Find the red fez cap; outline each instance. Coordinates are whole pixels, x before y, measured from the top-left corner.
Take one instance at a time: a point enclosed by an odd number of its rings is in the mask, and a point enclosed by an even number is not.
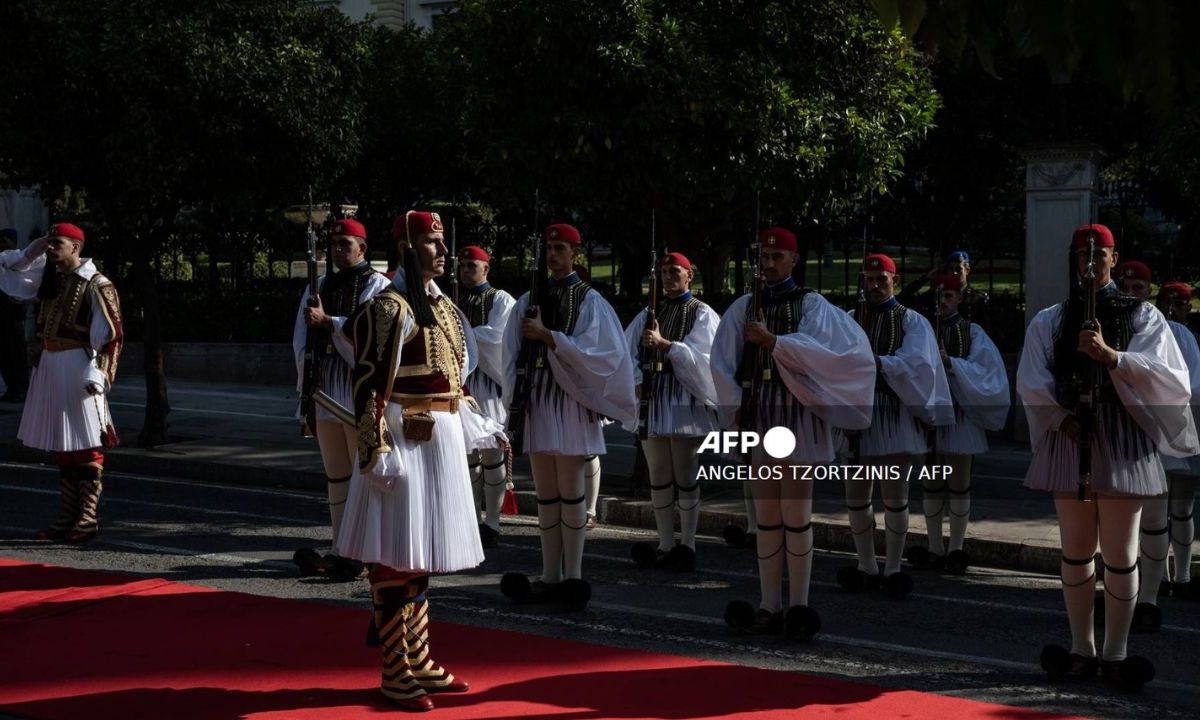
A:
[[[1103,225],[1099,224],[1088,224],[1081,226],[1074,231],[1072,238],[1072,249],[1077,249],[1086,247],[1089,234],[1095,234],[1095,247],[1100,248],[1107,247],[1111,248],[1115,247],[1115,242],[1110,229]]]
[[[574,264],[573,269],[583,281],[587,282],[591,281],[590,273],[586,267],[580,264]]]
[[[365,227],[359,222],[353,219],[343,219],[334,223],[331,232],[332,237],[340,235],[361,238],[359,239],[367,240],[367,233]]]
[[[954,275],[942,275],[935,279],[931,286],[936,290],[939,285],[945,290],[950,290],[961,291],[962,287],[961,279]]]
[[[490,263],[490,257],[488,253],[480,247],[472,245],[462,248],[459,253],[459,260],[463,261],[472,260]]]
[[[1159,297],[1165,297],[1178,296],[1191,299],[1192,295],[1192,290],[1190,286],[1183,282],[1179,281],[1172,281],[1163,284],[1160,290]]]
[[[1122,279],[1132,279],[1141,280],[1150,283],[1152,278],[1150,268],[1140,261],[1128,261],[1121,263],[1118,269],[1118,276]]]
[[[438,232],[443,232],[444,227],[438,213],[414,210],[406,213],[405,217],[407,233],[405,237],[409,241],[421,235]]]
[[[895,263],[888,255],[878,254],[868,254],[864,259],[863,268],[867,271],[886,271],[895,274],[897,271]]]
[[[781,227],[771,227],[761,231],[759,238],[760,242],[763,248],[768,248],[796,252],[797,250],[797,243],[796,236],[790,231]]]
[[[83,230],[74,224],[68,223],[60,223],[52,225],[47,233],[48,237],[64,237],[78,241],[82,243],[86,240]]]
[[[664,255],[660,264],[661,265],[677,265],[687,270],[691,270],[692,266],[689,260],[682,253],[672,252]]]
[[[578,229],[569,224],[560,223],[548,226],[545,231],[544,238],[546,242],[555,241],[566,242],[576,246],[581,245],[581,237]]]

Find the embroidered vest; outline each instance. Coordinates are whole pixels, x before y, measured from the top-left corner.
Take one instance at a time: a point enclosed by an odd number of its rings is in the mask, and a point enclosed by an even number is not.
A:
[[[659,327],[659,332],[667,341],[680,342],[693,330],[701,302],[693,296],[681,302],[665,301],[660,303],[656,317]],[[661,368],[659,372],[665,374],[674,374],[670,361],[666,357],[666,351],[646,349],[644,363],[654,363]]]
[[[965,358],[969,356],[971,348],[971,321],[961,315],[956,315],[953,319],[941,321],[938,340],[945,349],[949,357]]]
[[[497,290],[490,286],[484,290],[479,292],[467,290],[459,297],[459,307],[465,314],[471,327],[477,327],[486,324],[494,304]]]
[[[356,267],[347,269],[328,276],[317,294],[327,315],[341,317],[350,317],[359,306],[359,300],[368,278],[376,272],[365,262]],[[320,358],[326,356],[338,357],[332,342],[332,331],[324,328],[308,328],[314,335],[315,357]]]
[[[1154,450],[1152,443],[1126,409],[1118,396],[1107,367],[1101,365],[1099,374],[1098,405],[1096,412],[1095,430],[1098,438],[1108,446],[1111,455],[1127,459],[1142,458]],[[1131,296],[1118,293],[1097,296],[1097,315],[1105,343],[1118,352],[1125,351],[1135,333],[1132,321],[1133,315],[1142,302]],[[1076,407],[1083,387],[1083,374],[1090,360],[1076,352],[1072,358],[1071,369],[1067,377],[1056,377],[1055,397],[1063,407],[1072,410]],[[1063,322],[1066,318],[1066,307],[1054,336],[1056,344],[1064,331]]]
[[[466,347],[465,332],[453,303],[447,296],[430,297],[430,303],[437,324],[421,329],[402,345],[400,363],[393,386],[394,393],[410,396],[460,397],[462,393],[463,379],[461,370]]]
[[[550,284],[540,305],[541,320],[548,330],[561,332],[567,335],[572,335],[578,321],[581,305],[591,287],[586,282],[578,281],[568,286]],[[544,368],[549,372],[550,366],[545,360],[548,348],[545,344],[538,342],[534,346],[537,367]]]
[[[52,298],[41,300],[38,305],[36,326],[38,337],[44,341],[57,342],[77,343],[84,347],[90,347],[90,329],[92,308],[84,298],[90,287],[99,285],[105,278],[98,273],[86,280],[74,272],[64,277],[60,276],[56,295]]]

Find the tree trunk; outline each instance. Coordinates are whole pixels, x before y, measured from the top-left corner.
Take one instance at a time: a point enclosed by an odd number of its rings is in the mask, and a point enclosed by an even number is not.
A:
[[[139,434],[138,445],[146,449],[168,442],[168,427],[167,416],[169,409],[163,359],[161,321],[157,283],[158,279],[152,263],[154,250],[158,245],[159,238],[153,233],[145,242],[134,242],[136,290],[142,305],[143,325],[144,369],[146,392],[146,402],[143,428]]]

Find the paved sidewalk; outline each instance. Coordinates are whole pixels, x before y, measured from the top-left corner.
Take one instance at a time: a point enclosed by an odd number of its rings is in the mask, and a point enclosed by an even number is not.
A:
[[[151,450],[134,447],[143,418],[145,391],[141,377],[124,377],[116,385],[111,401],[115,423],[125,445],[108,453],[107,467],[110,471],[169,476],[223,483],[283,487],[322,491],[326,485],[315,439],[302,439],[295,413],[295,391],[284,385],[257,386],[174,380],[169,384],[171,442]],[[1011,441],[995,439],[991,451],[974,458],[972,518],[966,547],[976,564],[1057,573],[1059,560],[1057,527],[1049,495],[1025,490],[1020,482],[1030,457],[1028,447]],[[611,426],[608,430],[609,452],[602,460],[603,480],[599,513],[601,522],[653,530],[653,513],[644,487],[636,494],[630,484],[637,455],[633,436]],[[853,545],[846,518],[841,482],[817,482],[814,506],[814,531],[818,548],[851,550]],[[729,522],[744,526],[742,491],[739,481],[705,481],[701,533],[719,535]],[[53,462],[47,454],[25,448],[16,441],[21,406],[0,404],[0,459]],[[532,515],[536,509],[527,462],[521,457],[513,469],[522,513]],[[925,543],[920,484],[914,477],[911,499],[910,542]],[[879,513],[877,535],[882,548],[883,517]]]

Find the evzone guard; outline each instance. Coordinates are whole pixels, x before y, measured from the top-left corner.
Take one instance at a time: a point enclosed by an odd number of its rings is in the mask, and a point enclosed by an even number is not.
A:
[[[1111,276],[1117,256],[1111,230],[1099,224],[1082,226],[1074,232],[1070,247],[1071,289],[1067,300],[1038,312],[1027,329],[1016,380],[1030,428],[1033,455],[1024,486],[1053,493],[1062,546],[1061,580],[1072,639],[1070,650],[1053,644],[1043,649],[1040,663],[1052,679],[1082,680],[1100,675],[1108,682],[1124,690],[1137,690],[1153,676],[1153,665],[1145,658],[1127,655],[1127,641],[1139,588],[1137,566],[1139,521],[1144,500],[1167,492],[1167,483],[1159,453],[1182,457],[1197,454],[1196,430],[1190,407],[1190,378],[1184,360],[1163,315],[1147,303],[1118,292]],[[1097,538],[1104,565],[1104,644],[1097,654],[1093,618],[1095,599]]]
[[[329,230],[333,264],[338,270],[319,279],[317,297],[313,300],[307,287],[303,293],[294,326],[293,347],[297,368],[297,390],[303,393],[306,350],[311,346],[315,375],[315,389],[322,391],[344,407],[351,407],[351,375],[355,351],[344,331],[347,318],[372,297],[389,285],[387,278],[372,269],[367,256],[367,232],[362,224],[352,218],[336,221]],[[324,407],[314,404],[303,422],[305,435],[316,435],[327,480],[327,496],[333,539],[339,532],[357,447],[355,431],[338,420]],[[302,548],[294,553],[294,560],[303,574],[325,573],[332,579],[347,581],[359,577],[362,566],[333,554],[323,557],[313,548]]]
[[[548,280],[535,270],[533,283],[545,290],[531,309],[529,292],[519,298],[506,337],[506,393],[519,394],[522,383],[529,391],[508,418],[513,444],[528,454],[537,498],[542,555],[542,577],[531,582],[523,573],[506,573],[500,586],[505,595],[519,602],[561,602],[569,608],[584,608],[592,592],[582,574],[586,521],[584,458],[607,451],[602,430],[604,418],[611,418],[630,430],[636,428],[637,414],[632,365],[617,315],[605,299],[581,280],[571,265],[582,241],[578,229],[568,224],[553,224],[544,230],[544,257],[551,276]],[[527,379],[518,384],[518,366]]]
[[[652,318],[650,307],[641,311],[624,331],[631,356],[642,360],[635,364],[635,382],[641,404],[646,408],[641,442],[647,460],[651,498],[658,537],[657,547],[647,542],[634,543],[631,556],[639,566],[693,570],[695,565],[696,535],[700,511],[700,482],[697,477],[698,449],[705,435],[718,429],[716,414],[717,397],[710,365],[710,352],[720,318],[709,306],[693,296],[689,287],[694,276],[690,260],[679,252],[666,253],[656,268],[666,297],[658,303]],[[675,510],[678,505],[681,537],[678,546],[674,541]]]
[[[7,250],[0,259],[0,290],[19,302],[36,302],[37,336],[40,344],[17,436],[26,446],[54,453],[60,472],[59,513],[52,525],[36,533],[36,539],[82,543],[91,540],[99,531],[98,507],[103,487],[104,450],[119,442],[110,415],[107,395],[112,387],[124,339],[119,296],[112,282],[98,271],[92,260],[80,256],[86,240],[83,230],[72,223],[52,224],[47,235],[32,242],[24,251]]]
[[[836,577],[843,589],[854,592],[881,587],[887,597],[902,598],[912,590],[912,577],[900,569],[909,520],[909,471],[916,456],[927,453],[926,426],[941,426],[953,423],[952,401],[944,367],[932,326],[924,317],[900,304],[894,296],[897,272],[893,259],[880,253],[864,257],[863,274],[866,291],[865,313],[857,318],[873,349],[877,371],[870,426],[857,438],[859,463],[879,469],[885,528],[885,564],[881,574],[876,561],[873,504],[873,478],[844,481],[849,522],[857,553],[857,565],[842,568]]]
[[[756,479],[751,482],[756,521],[758,563],[761,597],[757,610],[744,600],[729,603],[726,621],[737,629],[757,634],[785,631],[790,638],[808,640],[820,629],[820,616],[808,604],[814,544],[812,526],[813,479],[796,479],[788,466],[832,463],[835,457],[834,427],[865,428],[870,420],[875,364],[867,339],[847,314],[832,306],[819,293],[797,286],[791,273],[801,258],[793,232],[775,226],[761,232],[761,287],[735,300],[721,319],[712,348],[711,366],[724,426],[762,434],[775,427],[786,427],[795,437],[795,447],[781,459],[768,454],[761,445],[753,450],[749,461],[756,466],[782,465],[781,479]],[[785,612],[781,593],[785,565],[789,579],[789,601]]]
[[[1195,537],[1194,512],[1194,501],[1200,469],[1200,456],[1179,459],[1163,456],[1164,467],[1167,471],[1169,490],[1168,495],[1170,544],[1173,555],[1173,575],[1168,589],[1173,597],[1200,600],[1200,578],[1191,578],[1192,546]],[[1192,305],[1192,288],[1184,282],[1173,281],[1163,284],[1157,298],[1157,307],[1167,316],[1172,331],[1184,353],[1193,381],[1192,406],[1194,418],[1200,405],[1200,390],[1195,382],[1200,371],[1200,357],[1194,365],[1187,352],[1197,343],[1196,337],[1187,324]]]
[[[945,275],[932,282],[938,315],[935,329],[940,353],[954,403],[954,424],[937,427],[934,443],[933,463],[951,469],[944,477],[923,479],[923,501],[928,541],[928,547],[912,546],[908,556],[914,567],[940,569],[959,574],[965,573],[970,563],[964,544],[970,514],[972,456],[988,451],[987,431],[999,431],[1005,426],[1010,406],[1009,383],[1001,354],[983,328],[959,313],[963,284],[957,275]],[[943,542],[942,523],[948,512],[950,533],[948,547]]]
[[[1162,455],[1160,459],[1167,476],[1168,491],[1143,501],[1140,525],[1140,546],[1138,563],[1139,585],[1138,601],[1134,609],[1131,628],[1135,632],[1157,632],[1162,624],[1162,613],[1158,605],[1158,596],[1166,573],[1172,533],[1170,500],[1173,492],[1181,494],[1200,468],[1200,457],[1180,458]],[[1178,284],[1164,284],[1160,296],[1160,307],[1188,369],[1194,419],[1196,403],[1200,403],[1200,348],[1188,327],[1170,319],[1170,298],[1180,294]],[[1140,301],[1149,301],[1152,275],[1149,267],[1140,261],[1127,261],[1118,265],[1116,274],[1121,291]]]
[[[430,655],[427,590],[431,574],[454,572],[475,567],[483,561],[467,460],[468,449],[486,440],[472,433],[479,421],[464,418],[463,383],[473,364],[467,326],[460,312],[432,280],[443,274],[446,249],[441,221],[436,213],[411,211],[397,224],[403,261],[390,286],[359,308],[349,320],[349,334],[356,354],[351,388],[358,457],[336,546],[337,553],[368,565],[374,614],[374,626],[383,654],[381,693],[402,710],[423,711],[434,708],[429,693],[466,691],[469,686],[437,663]],[[483,428],[501,432],[497,426]]]
[[[486,416],[501,426],[505,425],[507,417],[502,388],[505,379],[504,354],[505,331],[516,302],[510,294],[491,285],[489,281],[491,257],[483,248],[472,245],[463,248],[458,255],[459,277],[463,290],[458,300],[459,307],[466,317],[478,351],[478,368],[467,378],[467,389]],[[485,549],[497,545],[500,535],[500,514],[509,483],[505,450],[500,447],[473,451],[467,460],[471,471],[476,509],[484,511],[484,521],[478,525],[481,540]]]

